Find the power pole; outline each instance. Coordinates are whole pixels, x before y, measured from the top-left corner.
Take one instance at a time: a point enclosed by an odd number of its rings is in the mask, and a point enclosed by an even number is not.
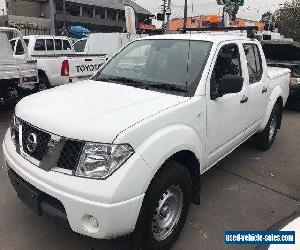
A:
[[[171,14],[171,0],[168,0],[167,9],[166,13],[167,17],[167,25],[166,23],[167,29],[166,27],[167,31],[170,31],[170,26],[169,25]]]
[[[188,9],[187,0],[185,0],[184,11],[184,20],[183,29],[183,33],[186,33],[187,25],[188,13]]]
[[[66,27],[66,1],[65,0],[61,0],[63,1],[63,28],[65,31]]]
[[[165,19],[166,15],[166,8],[167,0],[163,0],[162,10],[163,14],[163,21],[162,28],[165,33],[166,30],[166,17]]]
[[[51,35],[55,35],[55,9],[54,0],[49,0],[49,8],[50,24],[50,33]]]

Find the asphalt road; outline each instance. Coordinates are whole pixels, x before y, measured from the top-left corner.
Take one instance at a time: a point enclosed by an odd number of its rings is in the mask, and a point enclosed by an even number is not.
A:
[[[283,126],[278,134],[276,142],[269,152],[261,152],[249,145],[243,145],[215,167],[206,173],[202,177],[201,205],[191,207],[187,223],[174,249],[201,249],[205,250],[242,249],[254,249],[256,246],[227,246],[223,244],[225,230],[265,230],[276,223],[300,209],[300,112],[286,111],[283,118]],[[0,249],[129,249],[129,237],[123,237],[115,240],[105,241],[96,240],[76,234],[57,225],[49,219],[42,217],[38,217],[18,199],[3,169],[1,169],[0,176]],[[2,142],[5,131],[9,125],[11,115],[11,111],[0,111],[0,141]],[[3,162],[2,150],[0,150],[0,162]]]

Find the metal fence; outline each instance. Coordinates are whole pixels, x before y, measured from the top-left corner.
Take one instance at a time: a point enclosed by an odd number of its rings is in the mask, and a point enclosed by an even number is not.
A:
[[[20,27],[14,26],[10,26],[10,27],[19,29],[24,36],[33,35],[50,35],[50,29],[46,27],[28,27],[24,26]]]

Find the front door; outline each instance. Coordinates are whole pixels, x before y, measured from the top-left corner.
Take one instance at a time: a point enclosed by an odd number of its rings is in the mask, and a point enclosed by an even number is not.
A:
[[[219,49],[218,55],[215,61],[215,65],[207,84],[207,142],[206,149],[208,156],[208,165],[212,164],[225,154],[234,148],[238,144],[237,140],[245,129],[246,125],[247,101],[246,97],[247,91],[245,83],[241,92],[228,94],[217,98],[214,92],[218,91],[218,86],[222,78],[226,75],[236,75],[243,76],[240,55],[241,45],[234,43],[229,43],[227,44],[222,44]]]

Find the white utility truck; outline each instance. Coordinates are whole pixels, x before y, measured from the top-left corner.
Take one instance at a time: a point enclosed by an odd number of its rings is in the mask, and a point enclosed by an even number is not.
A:
[[[38,72],[40,80],[36,90],[44,90],[56,86],[68,83],[72,83],[81,80],[87,79],[93,75],[106,61],[106,56],[101,54],[88,55],[84,53],[80,54],[75,53],[68,38],[63,36],[34,35],[30,36],[24,36],[24,40],[28,48],[29,57],[37,61]],[[12,39],[11,43],[14,50],[15,58],[24,58],[23,48],[18,39]]]
[[[59,220],[66,221],[74,232],[100,239],[105,239],[133,233],[134,246],[150,249],[168,249],[175,242],[183,228],[189,211],[190,203],[200,204],[200,176],[252,136],[257,147],[263,150],[271,148],[281,124],[282,114],[289,92],[290,69],[268,68],[260,42],[243,37],[212,33],[208,34],[184,34],[153,36],[132,42],[112,58],[89,80],[44,91],[22,99],[16,107],[12,127],[7,131],[3,144],[4,155],[9,177],[19,197],[39,214],[49,214]]]
[[[20,90],[25,88],[30,90],[34,89],[35,85],[37,84],[38,78],[36,64],[35,60],[29,60],[26,48],[23,52],[25,57],[21,59],[16,59],[13,55],[13,51],[10,44],[10,39],[17,36],[21,44],[25,44],[21,34],[18,30],[12,28],[0,27],[0,105],[7,104],[7,103],[16,102],[20,94]]]
[[[148,35],[144,34],[140,34],[118,33],[91,33],[88,37],[79,40],[74,43],[74,49],[76,53],[89,55],[100,54],[107,55],[108,58],[110,58],[129,43],[137,39],[148,36]]]

